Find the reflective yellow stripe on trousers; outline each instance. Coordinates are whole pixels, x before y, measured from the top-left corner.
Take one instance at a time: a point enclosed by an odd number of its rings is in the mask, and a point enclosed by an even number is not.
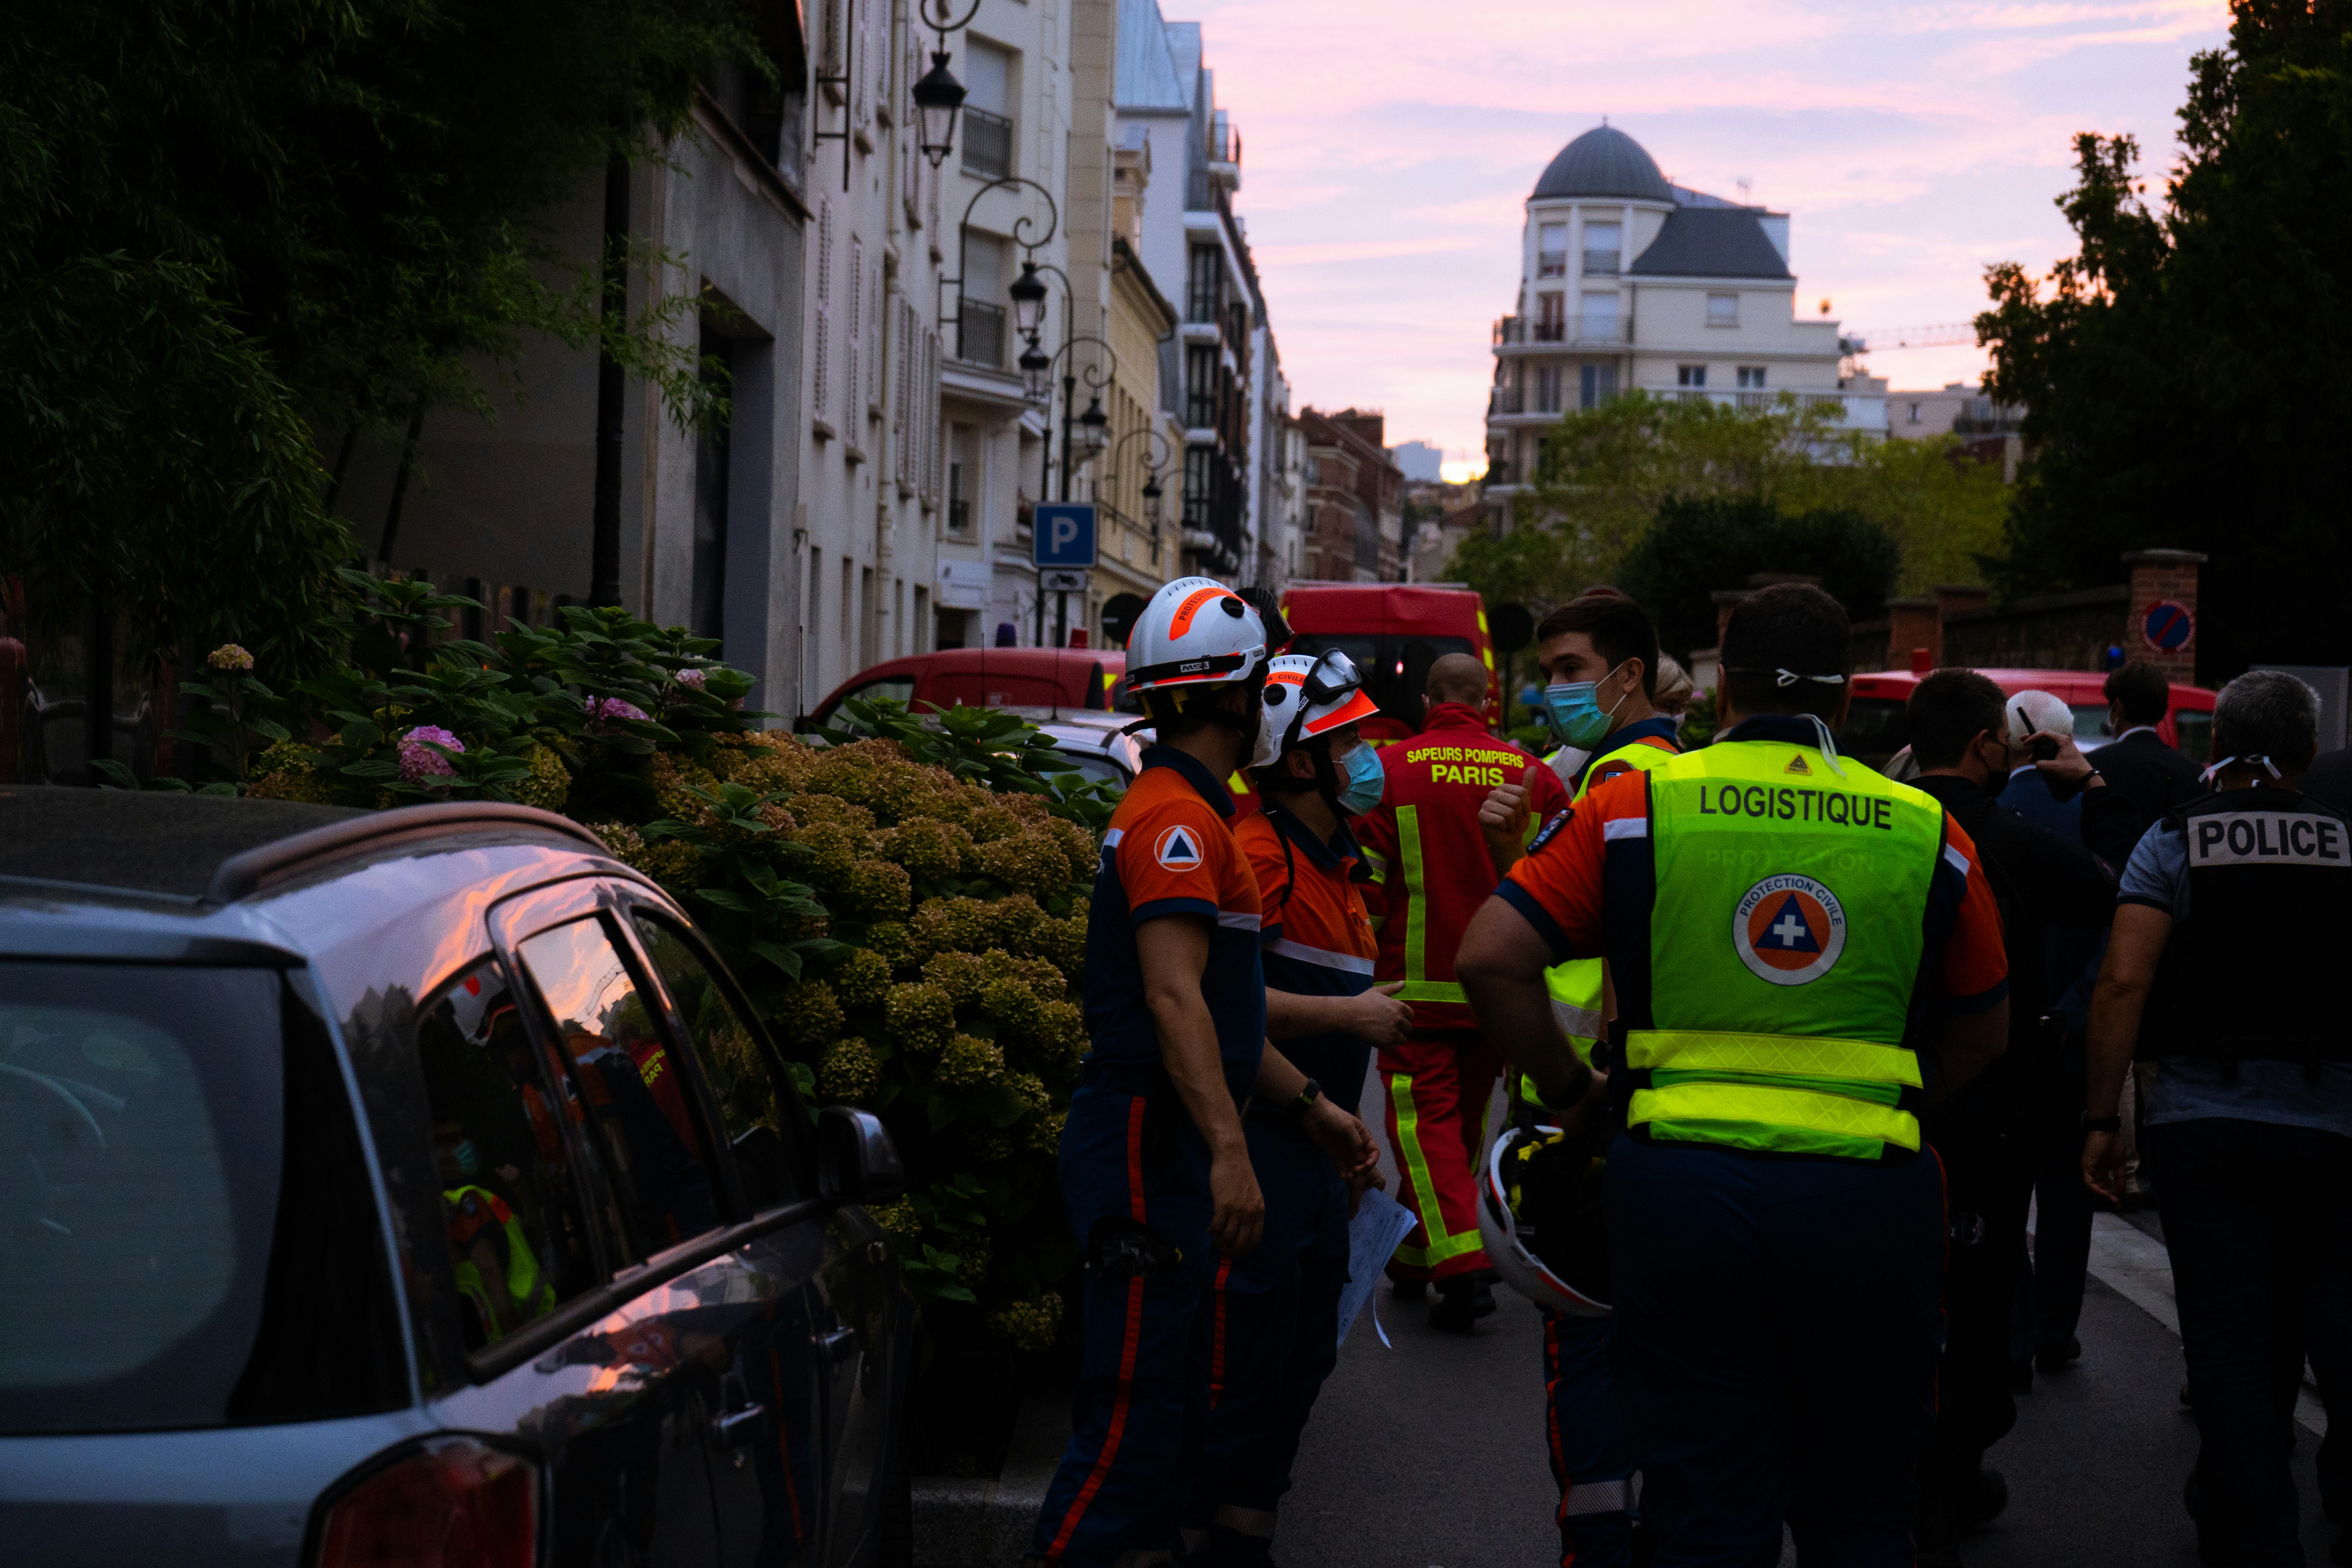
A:
[[[1407,1172],[1416,1213],[1431,1244],[1424,1249],[1401,1245],[1396,1250],[1397,1258],[1408,1267],[1426,1268],[1483,1247],[1482,1234],[1475,1227],[1462,1233],[1447,1234],[1443,1213],[1418,1132],[1418,1112],[1412,1094],[1412,1076],[1401,1073],[1390,1076],[1390,1087],[1397,1131],[1398,1154]]]
[[[1400,855],[1409,899],[1407,917],[1409,922],[1405,945],[1405,979],[1399,995],[1405,1001],[1466,1004],[1466,994],[1457,983],[1430,981],[1426,974],[1427,908],[1424,867],[1416,805],[1402,805],[1397,811]]]

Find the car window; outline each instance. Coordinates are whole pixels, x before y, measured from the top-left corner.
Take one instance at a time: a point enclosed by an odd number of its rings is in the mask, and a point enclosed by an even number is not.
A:
[[[2212,712],[2205,710],[2177,709],[2174,712],[2178,751],[2200,765],[2211,762]]]
[[[597,1286],[601,1278],[586,1235],[583,1186],[573,1168],[566,1124],[580,1125],[584,1112],[561,1066],[535,1051],[519,1009],[519,999],[496,960],[486,959],[434,994],[418,1014],[416,1047],[431,1112],[445,1237],[459,1297],[457,1308],[467,1350],[479,1350]]]
[[[866,701],[888,700],[903,705],[909,705],[916,685],[915,678],[909,674],[881,679],[867,682],[845,694],[846,698]]]
[[[377,1215],[339,1063],[323,1026],[273,970],[47,962],[0,962],[0,1434],[206,1427],[257,1420],[312,1420],[386,1408],[405,1399],[406,1382]]]
[[[2103,741],[2108,738],[2106,728],[2109,713],[2108,706],[2104,701],[2096,703],[2076,703],[2069,705],[2073,719],[2073,732],[2079,742],[2085,741]]]
[[[1064,747],[1055,747],[1056,756],[1089,781],[1103,781],[1124,791],[1130,781],[1126,770],[1102,754]]]
[[[939,673],[932,677],[926,689],[925,702],[943,708],[958,706],[985,706],[987,701],[985,677],[979,670],[958,670]]]
[[[593,1128],[609,1165],[621,1222],[614,1240],[616,1262],[633,1264],[719,1225],[716,1194],[695,1094],[669,1057],[667,1037],[601,919],[590,917],[553,928],[520,942],[519,950],[542,1000],[587,1123]]]
[[[1855,697],[1850,701],[1845,721],[1836,737],[1839,752],[1854,757],[1875,769],[1884,769],[1891,757],[1909,743],[1906,702],[1890,698]]]
[[[804,1135],[787,1073],[769,1046],[740,1016],[709,971],[677,930],[656,918],[639,912],[635,924],[648,958],[671,995],[718,1101],[755,1211],[773,1207],[802,1195],[793,1153]]]

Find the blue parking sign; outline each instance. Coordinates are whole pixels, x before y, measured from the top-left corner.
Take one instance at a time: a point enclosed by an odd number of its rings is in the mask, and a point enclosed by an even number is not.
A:
[[[1037,567],[1093,568],[1097,563],[1097,511],[1092,503],[1043,503],[1035,507],[1033,530],[1033,562]]]

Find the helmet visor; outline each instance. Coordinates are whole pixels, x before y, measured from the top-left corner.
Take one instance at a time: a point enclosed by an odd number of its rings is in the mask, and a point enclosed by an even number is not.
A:
[[[1319,705],[1335,701],[1365,686],[1365,678],[1346,653],[1335,648],[1321,654],[1304,679],[1304,693],[1310,703]]]

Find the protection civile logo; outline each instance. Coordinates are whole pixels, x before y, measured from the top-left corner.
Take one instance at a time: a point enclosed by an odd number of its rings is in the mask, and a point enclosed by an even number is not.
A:
[[[1829,972],[1837,963],[1846,941],[1847,926],[1842,905],[1831,889],[1810,877],[1783,873],[1757,881],[1738,900],[1732,924],[1733,942],[1748,970],[1769,984],[1790,986],[1807,984]]]
[[[1177,826],[1164,831],[1155,844],[1155,858],[1160,867],[1166,870],[1184,872],[1197,868],[1202,862],[1202,851],[1193,830],[1188,826]]]

